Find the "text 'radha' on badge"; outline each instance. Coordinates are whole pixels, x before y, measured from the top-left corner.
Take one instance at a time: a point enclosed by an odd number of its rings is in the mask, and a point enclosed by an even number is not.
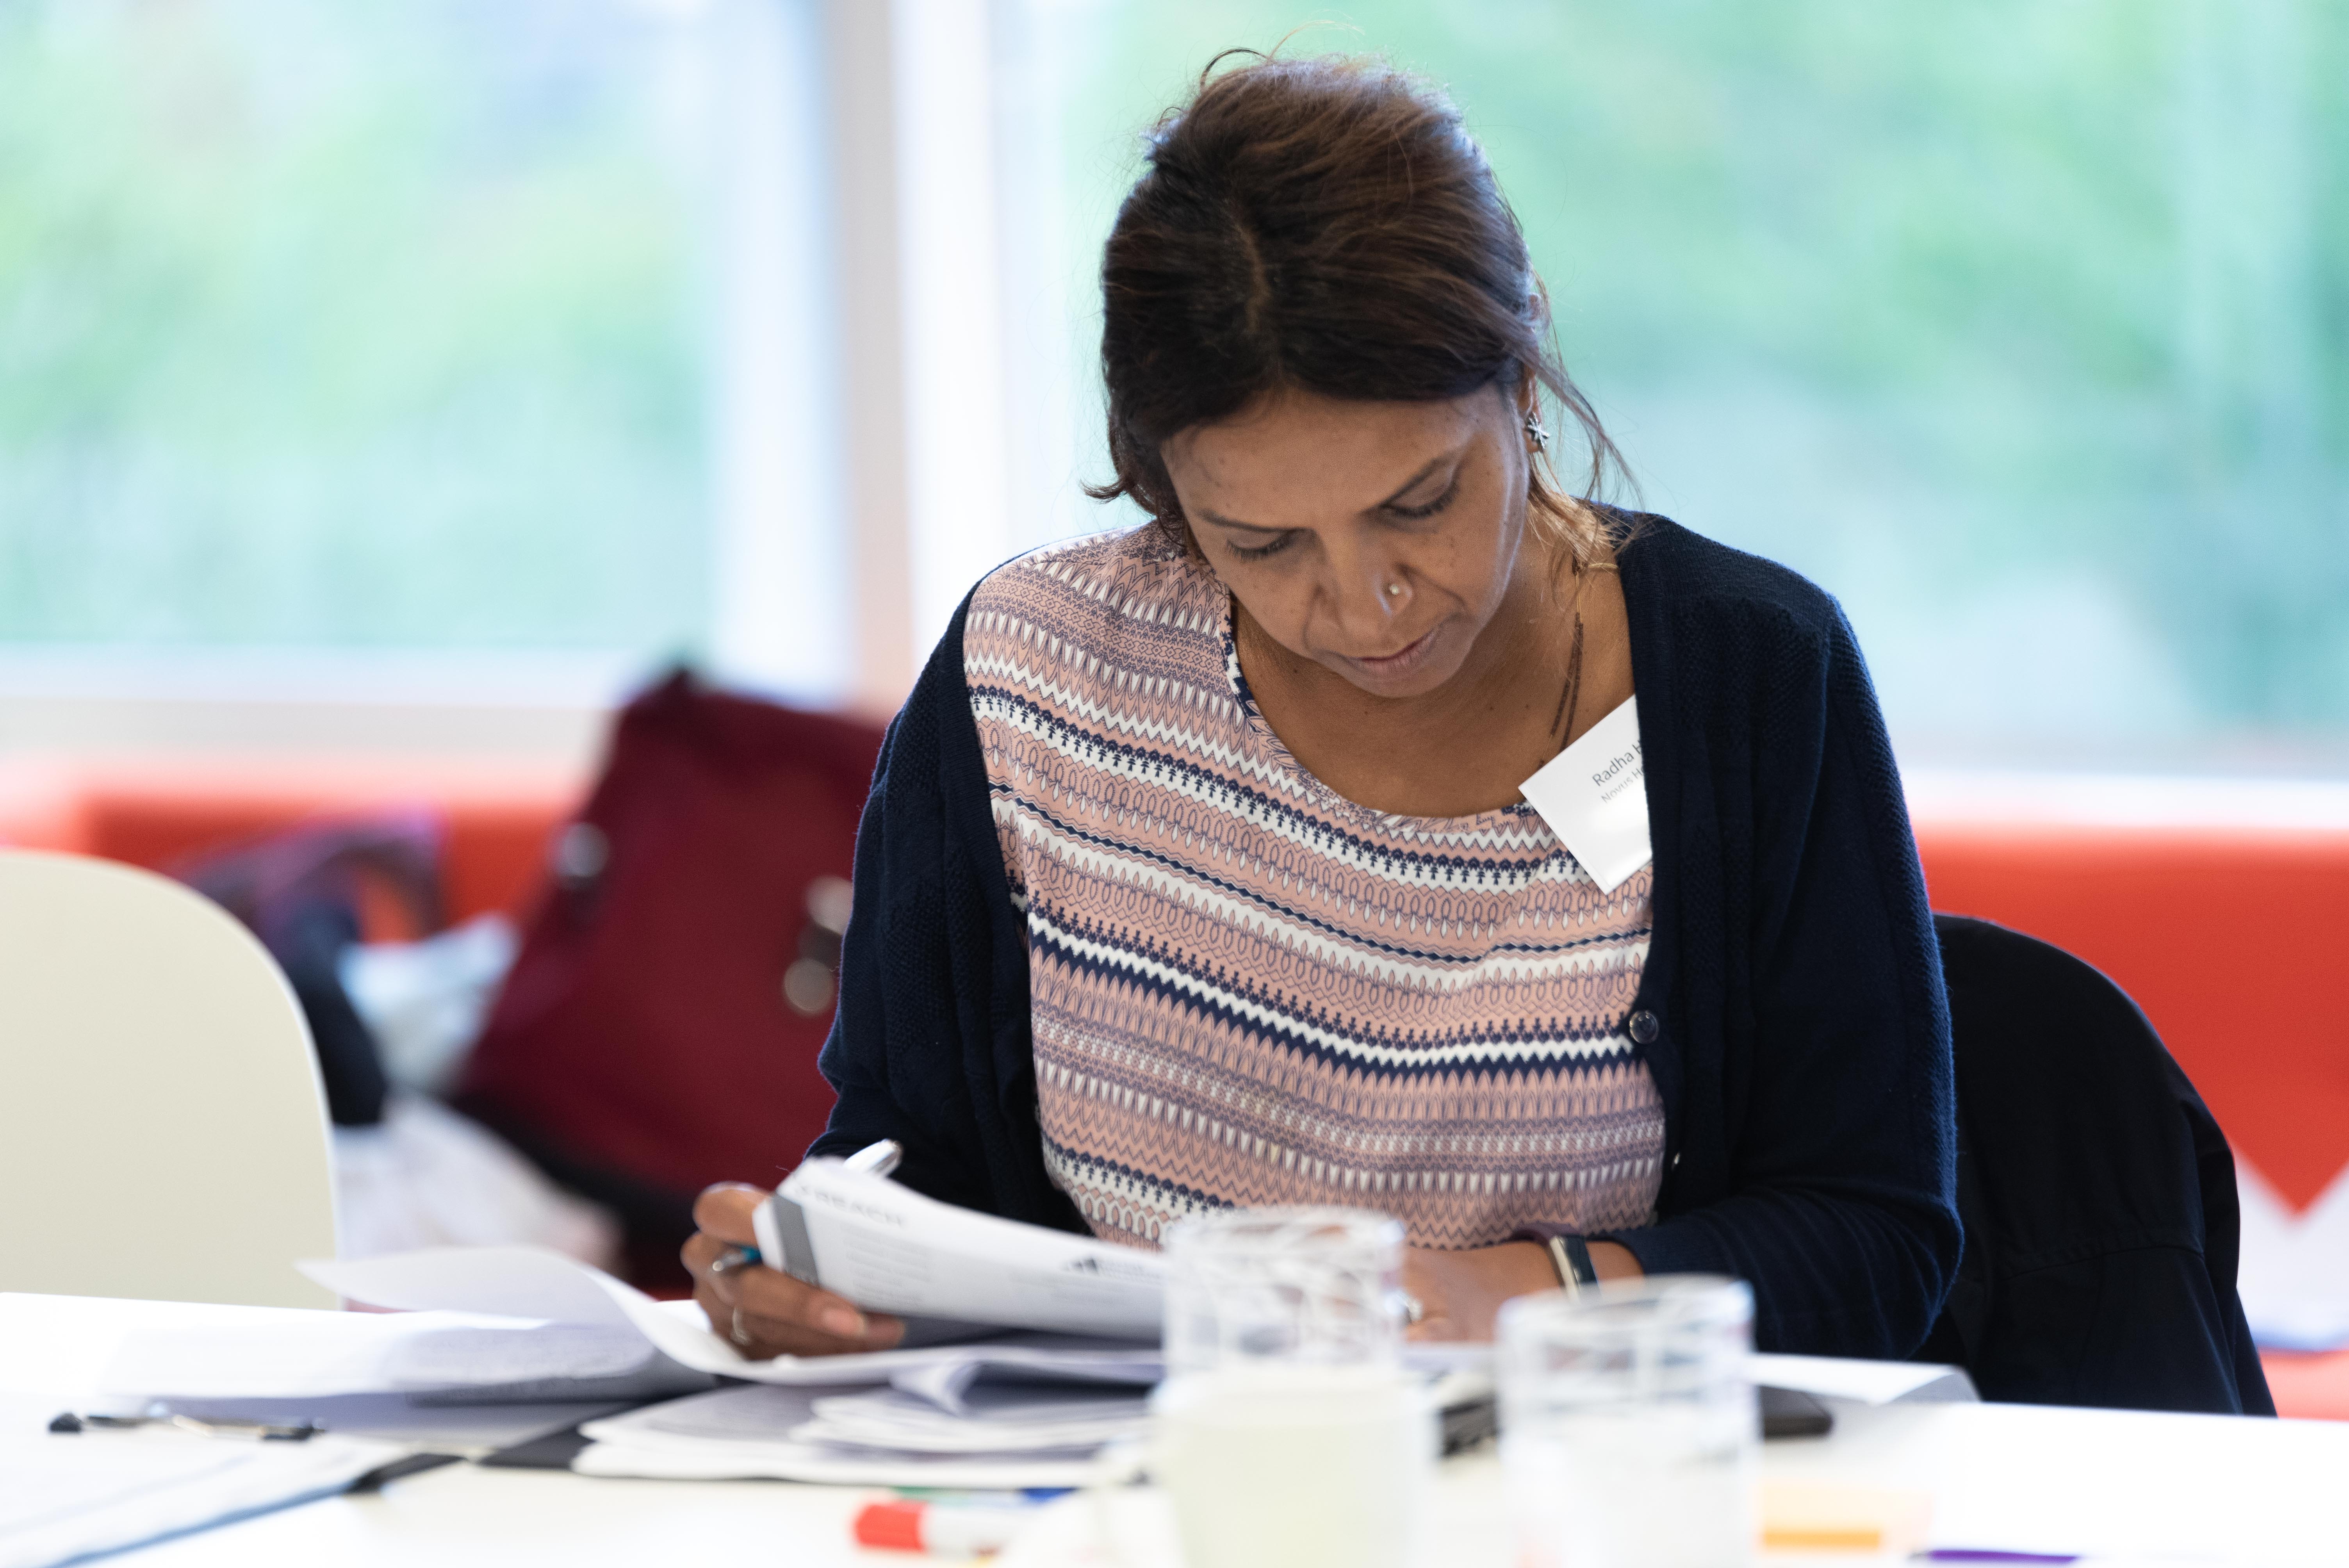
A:
[[[1610,893],[1652,858],[1636,700],[1626,700],[1524,783],[1520,791],[1601,890]]]

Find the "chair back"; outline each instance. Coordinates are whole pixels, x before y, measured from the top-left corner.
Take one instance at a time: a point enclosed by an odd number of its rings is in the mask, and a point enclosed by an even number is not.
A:
[[[0,1290],[270,1305],[333,1306],[335,1298],[294,1270],[295,1260],[335,1255],[336,1234],[326,1115],[307,1029],[285,978],[257,941],[222,909],[184,886],[131,866],[61,853],[0,849]]]
[[[1965,1365],[1985,1399],[2214,1413],[2274,1413],[2236,1288],[2240,1217],[2231,1155],[2216,1120],[2131,998],[2095,968],[2049,944],[1987,922],[1941,914],[1934,916],[1951,1008],[1958,1108],[1958,1188],[1966,1245],[1957,1281],[1920,1357]]]

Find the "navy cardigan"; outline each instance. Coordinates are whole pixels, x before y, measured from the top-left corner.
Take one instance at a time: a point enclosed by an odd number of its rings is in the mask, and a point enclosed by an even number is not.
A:
[[[1710,542],[1659,517],[1628,517],[1619,570],[1629,616],[1654,855],[1653,940],[1633,1009],[1653,1013],[1661,1026],[1641,1047],[1666,1110],[1666,1162],[1655,1225],[1616,1234],[1651,1273],[1712,1272],[1751,1282],[1762,1349],[1898,1358],[1916,1350],[1934,1321],[1959,1260],[1950,1025],[1934,935],[1899,776],[1868,675],[1847,622],[1830,597],[1789,571]],[[905,1145],[898,1180],[944,1201],[1031,1222],[1084,1228],[1044,1170],[1033,1074],[1025,921],[1009,896],[964,672],[960,611],[890,729],[860,830],[837,1016],[820,1064],[840,1098],[815,1153],[844,1154],[883,1137]]]

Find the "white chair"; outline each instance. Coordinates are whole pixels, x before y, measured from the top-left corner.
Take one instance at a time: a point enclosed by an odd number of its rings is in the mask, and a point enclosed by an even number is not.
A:
[[[182,885],[127,865],[77,856],[0,848],[0,1290],[286,1306],[333,1306],[336,1298],[295,1273],[295,1259],[334,1257],[337,1233],[325,1100],[306,1026],[284,975],[256,940],[222,909]]]

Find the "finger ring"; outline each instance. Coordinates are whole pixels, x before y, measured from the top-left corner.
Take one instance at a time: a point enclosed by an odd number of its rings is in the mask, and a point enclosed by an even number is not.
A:
[[[749,1249],[739,1246],[728,1246],[710,1264],[709,1273],[715,1277],[749,1265],[757,1255]]]
[[[752,1337],[744,1326],[741,1308],[738,1305],[733,1309],[730,1336],[738,1346],[750,1347],[753,1343]]]
[[[1398,1292],[1399,1301],[1407,1326],[1414,1326],[1422,1322],[1425,1315],[1424,1305],[1414,1295],[1407,1292]]]

